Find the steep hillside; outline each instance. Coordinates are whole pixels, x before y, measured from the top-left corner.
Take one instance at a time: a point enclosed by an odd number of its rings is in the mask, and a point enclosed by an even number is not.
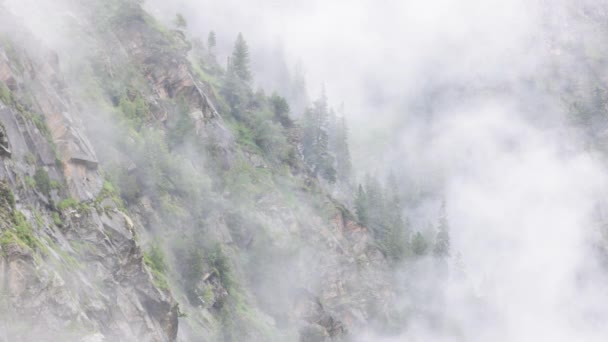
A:
[[[345,339],[350,332],[367,325],[389,323],[392,314],[391,299],[394,294],[385,270],[390,264],[372,234],[356,220],[347,207],[329,196],[326,181],[302,154],[303,128],[290,119],[280,97],[252,91],[249,81],[230,68],[226,70],[188,41],[182,31],[164,28],[134,1],[73,1],[72,13],[63,13],[73,50],[53,50],[39,32],[33,32],[0,3],[0,16],[8,28],[0,35],[1,237],[0,287],[2,296],[0,339],[11,341],[216,341],[318,341]]]

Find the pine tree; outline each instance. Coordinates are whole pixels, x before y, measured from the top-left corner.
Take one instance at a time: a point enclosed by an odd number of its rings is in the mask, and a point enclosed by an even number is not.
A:
[[[252,78],[249,63],[250,63],[249,56],[249,50],[248,46],[241,33],[239,33],[236,40],[230,63],[230,67],[237,77],[241,80],[245,82],[250,82]]]
[[[187,27],[187,23],[186,20],[183,15],[178,13],[175,18],[174,21],[176,27],[182,29]]]
[[[245,111],[251,96],[251,89],[244,83],[240,80],[234,69],[229,68],[226,73],[222,86],[221,93],[224,98],[230,107],[231,113],[235,118],[240,119],[244,118]]]
[[[322,177],[331,183],[336,182],[336,172],[334,166],[334,159],[329,150],[329,136],[328,132],[329,126],[329,115],[327,101],[324,90],[321,98],[314,103],[312,107],[308,108],[304,114],[303,127],[302,148],[304,157],[306,162],[311,168],[314,174]]]
[[[419,232],[417,232],[414,237],[412,241],[412,250],[415,256],[421,256],[425,255],[428,248],[428,244],[426,240],[423,235]]]
[[[440,214],[439,220],[437,228],[437,234],[433,251],[434,255],[440,258],[444,258],[450,255],[450,243],[449,228],[446,211],[446,205],[444,200],[441,205]]]
[[[350,152],[348,142],[348,131],[346,119],[343,115],[336,121],[335,134],[335,142],[334,151],[336,158],[336,171],[338,180],[346,185],[350,182],[352,167]]]
[[[368,225],[368,213],[367,215],[368,206],[367,197],[364,190],[362,185],[359,184],[357,194],[355,200],[355,210],[359,223],[360,223],[366,226]]]
[[[210,31],[208,35],[207,41],[207,45],[210,53],[213,53],[213,51],[215,48],[217,43],[216,40],[216,35],[214,31]]]
[[[274,114],[274,119],[280,123],[283,127],[288,128],[293,126],[294,124],[289,115],[290,113],[290,109],[289,105],[286,100],[282,97],[275,93],[270,97],[270,102],[272,110]]]
[[[391,172],[387,180],[386,199],[386,211],[387,229],[385,245],[389,256],[397,261],[403,258],[408,253],[409,241],[410,237],[409,224],[408,220],[403,220],[403,208],[398,185],[395,176]]]
[[[385,239],[387,235],[387,219],[385,201],[382,187],[378,181],[373,177],[366,175],[365,190],[367,195],[369,228],[373,231],[376,237],[381,241]]]
[[[302,116],[304,112],[310,101],[308,92],[306,82],[304,71],[301,63],[297,63],[295,67],[291,79],[291,83],[289,89],[288,98],[292,108],[292,114],[296,117]]]

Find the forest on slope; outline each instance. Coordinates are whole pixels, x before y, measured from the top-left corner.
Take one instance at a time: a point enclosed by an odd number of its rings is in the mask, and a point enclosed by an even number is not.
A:
[[[607,101],[605,66],[608,5],[600,0],[549,5],[542,1],[482,2],[474,1],[389,2],[382,6],[366,0],[351,3],[261,4],[258,9],[241,1],[79,0],[3,0],[0,9],[0,341],[468,341],[603,340],[608,334],[601,320],[608,316],[604,285],[606,280],[605,169]],[[318,24],[310,40],[298,35],[284,44],[267,39],[267,34],[296,33]],[[290,51],[303,51],[303,64],[292,58]],[[331,48],[320,51],[306,48],[325,44]],[[408,43],[396,48],[395,36]],[[333,19],[345,25],[335,32]]]

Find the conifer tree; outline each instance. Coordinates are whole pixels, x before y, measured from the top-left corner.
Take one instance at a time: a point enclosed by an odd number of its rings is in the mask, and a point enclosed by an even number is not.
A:
[[[368,215],[369,227],[374,233],[378,239],[383,240],[386,238],[387,228],[387,223],[386,208],[384,199],[383,190],[379,182],[373,177],[366,175],[365,191],[367,196],[368,210]]]
[[[236,40],[230,63],[230,67],[236,76],[241,80],[245,82],[250,82],[252,78],[249,63],[250,63],[249,56],[249,50],[248,46],[241,33],[239,33]]]
[[[425,255],[428,247],[428,244],[426,240],[423,235],[419,232],[417,232],[414,237],[412,241],[412,252],[417,256],[421,256]]]
[[[444,258],[450,255],[450,243],[449,228],[446,211],[446,205],[444,200],[441,205],[440,214],[439,220],[437,228],[437,234],[433,250],[433,254],[440,258]]]
[[[288,128],[293,126],[294,124],[289,115],[290,113],[290,107],[285,98],[282,97],[275,93],[270,97],[270,102],[272,110],[274,114],[274,119],[280,123],[283,127]]]
[[[207,45],[210,53],[213,53],[217,43],[216,40],[216,35],[214,31],[210,31],[208,35],[207,41]]]
[[[338,121],[336,125],[335,140],[336,171],[338,179],[343,183],[348,184],[350,180],[352,169],[351,157],[348,142],[348,131],[346,119],[343,115]]]
[[[231,114],[238,119],[243,119],[245,111],[251,95],[251,89],[246,84],[241,81],[233,68],[228,68],[223,81],[221,92],[222,95],[226,100],[231,110]]]
[[[401,198],[397,181],[395,176],[391,172],[387,180],[386,199],[386,212],[387,228],[385,247],[386,245],[387,252],[394,260],[399,260],[407,254],[409,248],[410,230],[408,220],[403,220],[403,208]]]
[[[295,67],[295,68],[291,77],[291,83],[289,89],[288,96],[289,102],[292,108],[292,113],[294,117],[298,117],[302,116],[308,105],[310,101],[309,96],[307,89],[306,81],[304,71],[302,66],[299,62]]]
[[[357,215],[358,221],[362,224],[366,226],[368,225],[368,216],[367,212],[368,208],[367,198],[364,190],[362,185],[359,185],[355,200],[355,211]]]
[[[174,21],[175,24],[177,28],[183,29],[187,27],[187,23],[186,20],[183,15],[178,13],[175,18]]]
[[[313,106],[307,109],[304,115],[303,126],[302,149],[305,160],[312,170],[314,174],[322,177],[332,183],[336,181],[336,174],[334,166],[334,159],[329,150],[329,136],[328,132],[329,126],[329,115],[326,95],[323,90],[321,98],[314,103]]]

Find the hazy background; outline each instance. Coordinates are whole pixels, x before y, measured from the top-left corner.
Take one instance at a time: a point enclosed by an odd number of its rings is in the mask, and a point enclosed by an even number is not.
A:
[[[205,38],[210,29],[217,32],[221,62],[230,51],[237,33],[242,32],[250,44],[257,81],[268,90],[281,88],[282,75],[276,75],[284,68],[291,72],[299,62],[305,69],[310,96],[317,99],[324,82],[331,102],[337,106],[344,101],[347,115],[352,126],[354,141],[368,148],[355,148],[355,159],[361,163],[382,159],[377,150],[386,150],[387,144],[407,126],[417,123],[420,113],[413,113],[411,106],[424,106],[422,95],[438,86],[479,86],[480,82],[512,80],[533,72],[539,62],[539,41],[534,40],[541,31],[540,7],[533,1],[456,1],[444,0],[422,1],[385,1],[380,4],[374,1],[260,1],[245,3],[241,1],[167,1],[147,1],[149,9],[171,21],[176,11],[186,16],[191,34]],[[409,134],[421,134],[412,130]]]
[[[211,29],[217,32],[221,56],[226,56],[238,31],[243,33],[250,44],[258,83],[268,90],[281,88],[284,77],[275,70],[291,71],[298,62],[304,66],[311,97],[317,97],[324,83],[331,103],[344,103],[351,128],[352,149],[359,172],[381,173],[395,169],[407,194],[426,192],[445,196],[453,241],[453,257],[460,252],[467,276],[451,280],[445,304],[448,320],[454,324],[452,336],[437,336],[431,327],[413,324],[408,336],[414,340],[519,341],[600,341],[608,337],[608,329],[598,323],[608,317],[604,271],[599,268],[589,243],[598,237],[597,204],[605,194],[605,166],[596,152],[590,151],[580,130],[572,126],[564,103],[551,91],[570,81],[551,74],[557,64],[584,80],[586,71],[562,48],[598,32],[598,28],[585,23],[586,13],[596,13],[601,2],[491,1],[310,1],[179,1],[175,3],[149,1],[147,6],[160,15],[180,12],[187,18],[191,35],[205,37]],[[422,200],[408,209],[415,222],[421,223],[429,210]]]
[[[406,337],[417,341],[604,341],[608,336],[608,301],[605,272],[591,246],[597,241],[606,190],[606,174],[602,154],[586,144],[585,132],[570,123],[568,110],[553,90],[572,80],[550,75],[556,64],[584,80],[589,71],[562,47],[599,31],[585,23],[585,6],[604,3],[600,1],[582,3],[514,0],[348,1],[268,1],[148,0],[145,7],[169,24],[179,12],[187,19],[189,36],[205,40],[210,29],[217,33],[219,59],[222,64],[231,51],[237,32],[242,32],[250,47],[256,82],[268,92],[283,90],[298,64],[304,68],[311,99],[319,96],[323,83],[333,106],[343,103],[351,128],[351,145],[358,174],[369,172],[381,175],[391,170],[398,174],[403,192],[412,198],[406,211],[417,228],[436,214],[438,198],[445,198],[452,237],[452,266],[460,253],[465,275],[457,278],[452,272],[442,309],[453,333],[437,335],[432,327],[413,322]],[[30,12],[25,2],[8,1],[52,47],[62,47],[65,41],[46,31],[56,17],[46,18],[43,5]],[[362,333],[363,339],[378,341],[372,333]],[[604,77],[604,70],[592,70],[596,77]]]

